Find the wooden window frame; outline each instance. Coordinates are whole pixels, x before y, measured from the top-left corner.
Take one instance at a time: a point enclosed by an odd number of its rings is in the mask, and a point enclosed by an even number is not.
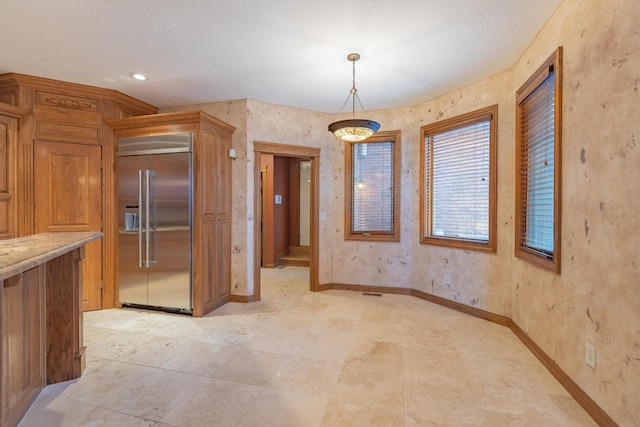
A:
[[[516,122],[515,185],[515,257],[531,263],[537,266],[559,274],[561,263],[561,188],[562,164],[561,159],[562,143],[562,47],[559,47],[516,92]],[[553,250],[550,255],[545,255],[525,247],[523,240],[523,235],[526,225],[522,217],[526,211],[526,202],[522,199],[523,195],[522,182],[523,160],[521,155],[524,143],[520,118],[522,113],[522,103],[529,95],[535,91],[548,76],[552,68],[554,73],[554,210]]]
[[[345,141],[345,204],[344,216],[345,240],[358,240],[388,242],[396,242],[400,241],[400,185],[401,149],[400,145],[401,137],[401,133],[398,129],[391,131],[380,131],[365,140],[359,141]],[[394,166],[393,175],[393,231],[382,231],[370,230],[366,232],[352,231],[350,202],[352,195],[353,188],[351,184],[353,175],[352,164],[353,146],[357,144],[369,143],[374,144],[380,142],[393,142],[393,162]]]
[[[496,253],[497,249],[497,143],[498,121],[498,105],[493,105],[445,120],[421,127],[421,152],[419,197],[420,201],[420,243],[483,252]],[[426,221],[426,196],[432,192],[425,187],[425,170],[426,138],[430,135],[445,132],[487,120],[490,124],[489,155],[489,203],[488,238],[486,242],[456,238],[427,235],[430,228]]]

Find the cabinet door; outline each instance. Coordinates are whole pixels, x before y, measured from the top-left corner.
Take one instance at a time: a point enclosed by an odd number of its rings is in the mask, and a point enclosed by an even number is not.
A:
[[[7,239],[15,237],[16,220],[15,211],[15,155],[17,132],[17,119],[0,114],[0,239]]]
[[[101,231],[102,225],[101,180],[101,146],[43,141],[34,141],[35,208],[35,232],[86,231]],[[83,261],[83,272],[82,283],[84,311],[102,309],[102,271],[101,262],[102,258],[101,239],[86,245],[85,250],[86,257]]]
[[[0,425],[16,425],[40,391],[44,386],[44,324],[44,281],[43,276],[44,268],[40,266],[0,282],[2,289],[2,355],[2,377],[0,389],[2,398]]]

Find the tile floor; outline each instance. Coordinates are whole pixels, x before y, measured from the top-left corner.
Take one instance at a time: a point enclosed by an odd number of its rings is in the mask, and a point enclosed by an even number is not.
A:
[[[203,318],[128,309],[85,313],[84,337],[87,348],[87,370],[78,380],[46,386],[21,423],[20,427],[43,426],[357,426],[583,426],[596,425],[559,384],[507,328],[465,315],[409,296],[387,295],[377,297],[349,291],[308,292],[308,267],[289,267],[263,271],[262,302],[249,304],[229,303]]]

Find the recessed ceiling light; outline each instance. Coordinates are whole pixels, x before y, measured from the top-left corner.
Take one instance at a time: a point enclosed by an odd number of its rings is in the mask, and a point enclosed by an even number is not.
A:
[[[135,79],[143,81],[147,79],[148,78],[144,75],[139,73],[138,73],[133,72],[129,73],[131,77],[135,78]]]

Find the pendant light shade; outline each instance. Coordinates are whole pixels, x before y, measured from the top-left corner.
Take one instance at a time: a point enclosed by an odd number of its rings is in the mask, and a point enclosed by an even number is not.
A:
[[[335,122],[330,124],[328,129],[338,137],[344,140],[351,141],[359,141],[368,138],[380,128],[380,124],[374,121],[365,119],[349,119]]]
[[[355,85],[355,63],[361,56],[356,53],[351,53],[346,58],[353,63],[353,86],[335,121],[328,126],[328,130],[338,137],[346,141],[361,141],[373,135],[381,126],[378,122],[364,118],[360,118],[356,117],[356,100],[364,117],[365,112],[358,95]],[[350,99],[352,100],[352,119],[338,120],[345,106]]]

